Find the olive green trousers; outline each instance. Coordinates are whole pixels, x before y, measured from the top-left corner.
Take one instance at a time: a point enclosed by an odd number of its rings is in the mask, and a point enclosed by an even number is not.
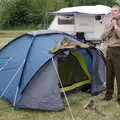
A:
[[[116,77],[117,89],[117,98],[120,99],[120,47],[108,47],[107,52],[107,58],[106,56],[107,62],[107,85],[106,83],[107,89],[106,87],[107,93],[113,94],[114,90],[114,81]]]

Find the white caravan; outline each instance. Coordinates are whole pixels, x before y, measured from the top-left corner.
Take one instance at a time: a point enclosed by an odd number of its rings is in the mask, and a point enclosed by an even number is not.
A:
[[[111,8],[108,6],[101,5],[97,5],[95,6],[81,6],[75,7],[63,8],[57,11],[53,12],[49,12],[49,14],[51,14],[56,15],[54,19],[48,29],[51,30],[56,30],[65,32],[70,34],[76,36],[81,39],[81,38],[89,41],[94,40],[100,40],[100,36],[103,31],[105,26],[105,22],[109,17],[111,12]]]

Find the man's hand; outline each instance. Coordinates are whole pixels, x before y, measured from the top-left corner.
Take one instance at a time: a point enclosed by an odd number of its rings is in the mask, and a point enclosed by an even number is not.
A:
[[[116,19],[113,19],[111,22],[114,28],[117,28],[118,27]]]

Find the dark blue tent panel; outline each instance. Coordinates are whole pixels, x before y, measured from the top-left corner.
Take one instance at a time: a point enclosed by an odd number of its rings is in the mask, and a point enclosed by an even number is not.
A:
[[[58,69],[57,62],[57,55],[55,55],[49,52],[50,49],[54,47],[57,43],[61,41],[66,37],[74,41],[79,42],[70,35],[67,34],[62,32],[50,31],[44,30],[46,31],[37,31],[29,33],[17,38],[4,47],[0,52],[0,97],[6,99],[10,102],[16,107],[25,108],[39,109],[46,110],[60,110],[64,108],[61,96],[60,97],[59,84],[59,76],[60,78],[58,71],[55,70],[52,59],[54,60],[56,64],[56,68]],[[97,92],[105,88],[105,76],[107,75],[102,73],[105,71],[105,63],[102,56],[96,52],[99,52],[95,49],[89,48],[91,49],[82,49],[76,50],[79,54],[83,55],[89,73],[93,76],[92,79],[92,86],[91,91],[92,93]],[[100,63],[98,60],[95,56],[99,57]],[[81,87],[81,86],[80,82],[77,87]],[[100,69],[97,68],[101,65]],[[73,64],[75,63],[70,63]],[[99,71],[96,70],[98,69]]]
[[[106,87],[106,69],[105,65],[106,66],[104,57],[102,60],[101,57],[103,56],[100,51],[94,50],[95,49],[91,49],[89,50],[92,56],[93,60],[93,65],[92,78],[93,76],[92,82],[92,86],[91,93],[94,94],[99,93],[99,92],[104,90]]]
[[[44,67],[37,72],[37,73],[32,79],[22,94],[22,96],[17,106],[21,108],[31,108],[35,109],[50,110],[62,110],[64,108],[62,100],[60,96],[60,93],[58,89],[58,77],[56,73],[54,66],[50,63],[52,62],[50,60]],[[55,64],[57,62],[56,60]]]

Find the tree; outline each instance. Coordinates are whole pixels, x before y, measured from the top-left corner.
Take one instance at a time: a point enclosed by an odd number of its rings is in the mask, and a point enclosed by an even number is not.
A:
[[[66,3],[67,1],[68,7],[72,7],[74,2],[73,0],[65,0]]]
[[[100,1],[96,0],[75,0],[74,3],[74,5],[97,5],[98,4],[111,6],[115,4],[116,2],[116,0],[98,0]]]
[[[6,27],[11,26],[20,26],[22,24],[26,24],[30,23],[27,21],[29,21],[28,14],[28,8],[29,0],[22,0],[22,3],[21,0],[4,0],[3,2],[2,0],[1,7],[2,5],[1,10],[1,14],[0,19],[1,17],[0,21],[2,26]]]
[[[51,11],[55,11],[65,7],[79,6],[84,5],[95,5],[100,4],[112,6],[116,3],[116,0],[82,0],[0,0],[0,26],[6,27],[13,26],[19,26],[32,24],[36,25],[40,24],[45,25],[46,23],[50,23],[53,17],[54,16],[48,16],[48,14],[47,13]]]

